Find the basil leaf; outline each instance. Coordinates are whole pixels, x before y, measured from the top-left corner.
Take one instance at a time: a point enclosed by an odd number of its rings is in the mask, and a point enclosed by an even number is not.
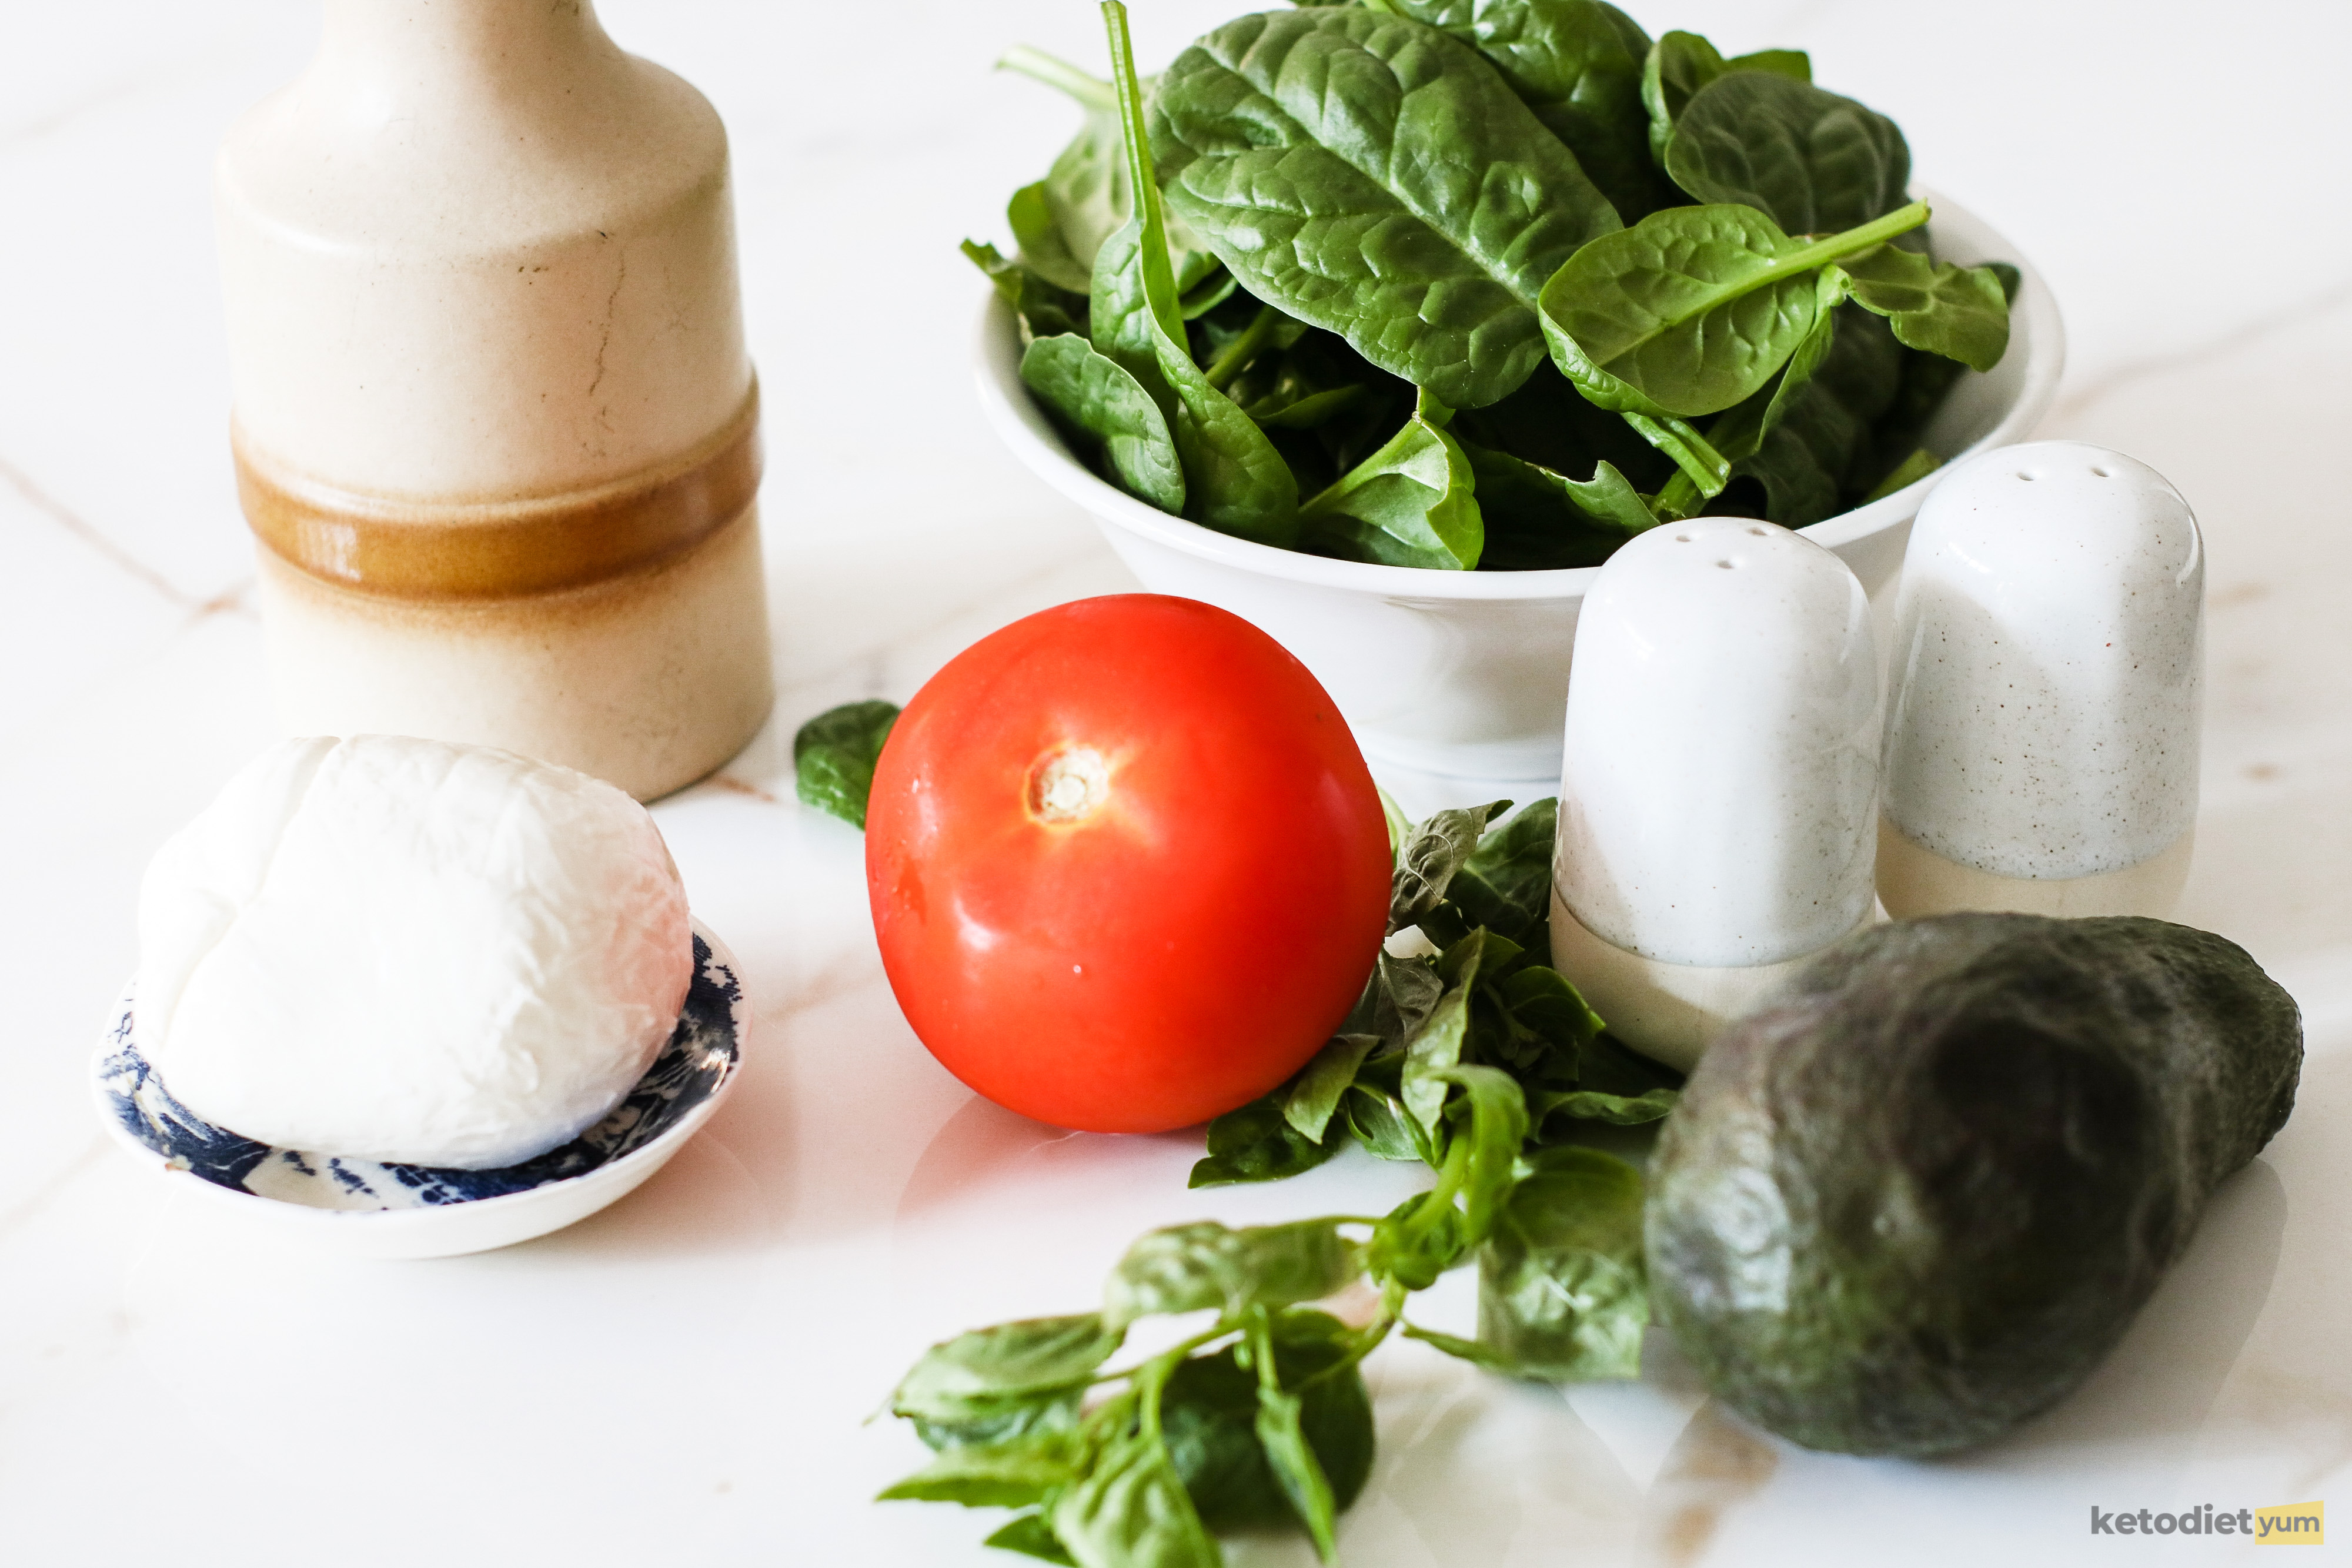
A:
[[[796,732],[793,744],[796,793],[802,803],[834,815],[863,831],[876,763],[900,711],[896,705],[877,700],[843,705],[809,720]]]
[[[1511,807],[1507,799],[1476,808],[1444,810],[1433,814],[1418,827],[1399,855],[1393,876],[1389,930],[1392,934],[1414,923],[1443,901],[1454,877],[1476,847],[1490,820]]]
[[[1303,1399],[1285,1388],[1270,1327],[1262,1312],[1250,1333],[1252,1358],[1256,1367],[1256,1409],[1253,1425],[1265,1461],[1298,1521],[1305,1525],[1320,1559],[1328,1563],[1336,1558],[1336,1509],[1333,1490],[1303,1430]]]
[[[1768,71],[1725,74],[1699,90],[1675,120],[1664,166],[1678,185],[1700,204],[1735,203],[1760,210],[1788,234],[1824,234],[1852,229],[1902,206],[1906,198],[1911,156],[1895,122],[1855,101]]]
[[[1580,1088],[1633,1099],[1658,1090],[1680,1090],[1685,1081],[1683,1073],[1636,1052],[1612,1036],[1603,1034],[1587,1042],[1579,1056],[1577,1081]]]
[[[1417,1194],[1399,1205],[1376,1228],[1366,1253],[1366,1269],[1377,1279],[1392,1279],[1410,1291],[1424,1289],[1460,1261],[1471,1244],[1465,1237],[1461,1212],[1433,1191]]]
[[[1080,1568],[1221,1568],[1222,1558],[1156,1433],[1139,1430],[1116,1436],[1104,1446],[1088,1475],[1056,1496],[1048,1511],[1051,1530]]]
[[[1252,293],[1291,315],[1340,334],[1370,361],[1457,409],[1492,402],[1519,384],[1544,357],[1534,305],[1545,280],[1585,242],[1621,226],[1617,214],[1564,147],[1469,47],[1412,18],[1353,7],[1320,7],[1239,17],[1197,41],[1167,69],[1154,99],[1152,134],[1169,201]]]
[[[1085,1385],[1076,1385],[1024,1395],[971,1395],[952,1403],[954,1416],[912,1416],[919,1439],[935,1450],[1004,1444],[1036,1434],[1076,1431]]]
[[[1543,1150],[1511,1195],[1480,1258],[1479,1343],[1519,1375],[1562,1382],[1638,1376],[1642,1337],[1649,1317],[1643,1244],[1643,1183],[1640,1174],[1620,1158],[1587,1147]]]
[[[1352,1135],[1370,1153],[1380,1158],[1400,1162],[1427,1161],[1431,1151],[1393,1100],[1380,1092],[1357,1084],[1342,1103]]]
[[[1464,1088],[1468,1107],[1467,1155],[1459,1190],[1462,1197],[1465,1242],[1474,1246],[1489,1234],[1517,1183],[1516,1165],[1529,1127],[1522,1090],[1507,1073],[1488,1066],[1456,1066],[1444,1071],[1444,1079]]]
[[[1031,1434],[1009,1442],[948,1448],[925,1469],[878,1493],[877,1500],[948,1501],[969,1506],[1027,1506],[1043,1500],[1055,1488],[1077,1479],[1078,1441],[1074,1431],[1055,1430]]]
[[[1151,180],[1151,160],[1123,5],[1105,6],[1131,187],[1137,197],[1135,217],[1102,245],[1093,276],[1092,329],[1097,349],[1132,373],[1168,416],[1186,479],[1186,517],[1222,532],[1280,547],[1293,543],[1297,528],[1296,484],[1285,461],[1255,423],[1206,378],[1192,357],[1181,312],[1179,280],[1171,268],[1159,188]]]
[[[1218,1531],[1296,1527],[1300,1521],[1255,1428],[1260,1407],[1259,1377],[1241,1366],[1233,1345],[1213,1354],[1189,1359],[1171,1375],[1162,1397],[1161,1426],[1171,1461],[1210,1530]],[[1376,1435],[1368,1391],[1357,1366],[1339,1368],[1352,1349],[1353,1334],[1334,1318],[1309,1309],[1292,1309],[1272,1316],[1271,1334],[1279,1383],[1298,1399],[1298,1431],[1328,1484],[1334,1511],[1344,1511],[1360,1496],[1372,1469]]]
[[[1127,493],[1171,513],[1181,513],[1186,497],[1181,464],[1161,410],[1131,374],[1074,333],[1034,340],[1019,364],[1022,381],[1077,446],[1098,456],[1109,478]]]
[[[1339,1219],[1314,1219],[1282,1225],[1234,1229],[1208,1220],[1149,1232],[1130,1248],[1107,1282],[1104,1319],[1122,1329],[1141,1316],[1206,1310],[1236,1311],[1252,1306],[1276,1306],[1320,1299],[1339,1290],[1361,1272],[1360,1248],[1339,1233]]]
[[[1475,975],[1475,958],[1468,977],[1444,992],[1437,1006],[1410,1040],[1405,1058],[1401,1099],[1405,1109],[1428,1136],[1434,1139],[1451,1083],[1450,1072],[1460,1060],[1469,1021],[1470,996]]]
[[[1468,459],[1458,444],[1444,431],[1442,414],[1424,388],[1411,419],[1383,445],[1300,507],[1308,549],[1337,558],[1439,570],[1470,570],[1477,566],[1484,542],[1484,528]]]
[[[1059,1542],[1041,1512],[1020,1514],[984,1540],[984,1545],[1036,1558],[1046,1562],[1076,1568],[1076,1561]]]
[[[1410,1039],[1418,1032],[1437,1004],[1445,986],[1432,964],[1423,959],[1399,959],[1383,953],[1377,962],[1376,972],[1380,987],[1375,1007],[1375,1027],[1383,1042],[1383,1051],[1402,1051]]]
[[[1649,120],[1648,140],[1653,158],[1663,169],[1675,121],[1692,98],[1711,82],[1727,74],[1744,71],[1766,71],[1803,82],[1811,79],[1810,58],[1801,50],[1764,50],[1727,61],[1706,38],[1687,32],[1671,31],[1657,38],[1644,62],[1642,93]]]
[[[1662,1119],[1673,1111],[1680,1097],[1675,1090],[1661,1088],[1633,1098],[1582,1090],[1537,1092],[1529,1097],[1530,1120],[1539,1133],[1553,1114],[1620,1125],[1643,1124]]]
[[[1378,1034],[1345,1033],[1331,1038],[1293,1082],[1283,1099],[1282,1113],[1288,1125],[1299,1134],[1319,1144],[1326,1142],[1326,1128],[1365,1057],[1381,1043]]]
[[[1339,1151],[1338,1142],[1310,1137],[1289,1123],[1283,1100],[1271,1095],[1215,1118],[1206,1131],[1206,1155],[1193,1166],[1187,1185],[1192,1188],[1284,1179],[1316,1167]]]
[[[1113,1327],[1097,1312],[1010,1322],[968,1333],[931,1347],[914,1365],[891,1396],[891,1410],[901,1416],[952,1421],[984,1411],[988,1402],[1084,1386],[1093,1371],[1117,1350],[1124,1337],[1124,1322]]]
[[[1522,809],[1499,827],[1486,833],[1447,887],[1447,896],[1461,906],[1466,917],[1503,936],[1518,937],[1549,917],[1558,800],[1548,797]]]
[[[1851,278],[1853,298],[1864,308],[1888,319],[1895,338],[1908,347],[1960,361],[1979,371],[1989,371],[2004,356],[2009,338],[2009,311],[2001,279],[1989,267],[1963,268],[1951,264],[1937,265],[1917,253],[1887,246],[1847,258],[1841,266]]]
[[[1538,965],[1528,965],[1508,976],[1498,988],[1503,1002],[1514,1019],[1557,1044],[1580,1048],[1601,1034],[1605,1026],[1573,985],[1556,970]]]
[[[1390,0],[1387,7],[1443,29],[1481,52],[1540,121],[1573,152],[1580,167],[1628,223],[1669,201],[1651,157],[1641,86],[1651,39],[1629,16],[1601,0]]]
[[[1005,259],[992,246],[966,239],[960,249],[989,277],[997,292],[1016,313],[1025,344],[1036,338],[1082,330],[1089,312],[1085,291],[1072,293],[1046,280],[1043,276],[1020,262]]]
[[[1492,570],[1551,570],[1599,565],[1628,539],[1660,521],[1615,465],[1601,461],[1591,481],[1577,481],[1506,453],[1465,444],[1485,525],[1486,543],[1480,565]]]

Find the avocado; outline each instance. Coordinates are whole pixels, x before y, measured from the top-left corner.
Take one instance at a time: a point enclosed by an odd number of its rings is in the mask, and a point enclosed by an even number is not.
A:
[[[1654,1303],[1715,1395],[1755,1422],[1810,1448],[1872,1455],[1935,1456],[1988,1442],[2062,1399],[2107,1354],[2188,1241],[2216,1184],[2248,1163],[2289,1117],[2304,1053],[2296,1004],[2241,948],[2219,936],[2151,918],[1962,914],[1877,925],[1826,949],[1771,1000],[1717,1037],[1690,1079],[1654,1158],[1644,1233]]]

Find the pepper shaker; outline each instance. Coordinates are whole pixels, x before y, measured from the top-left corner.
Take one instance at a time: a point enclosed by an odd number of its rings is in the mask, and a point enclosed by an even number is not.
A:
[[[647,799],[717,768],[763,724],[772,695],[755,497],[761,468],[756,383],[743,344],[725,131],[706,99],[683,79],[617,48],[583,0],[328,0],[320,50],[301,77],[247,113],[226,136],[216,164],[215,198],[235,399],[232,437],[242,504],[257,542],[260,602],[279,718],[292,734],[395,733],[498,747],[593,773]]]
[[[2199,528],[2186,500],[2156,471],[2126,455],[2081,442],[2045,442],[1997,450],[1961,465],[1929,495],[1909,538],[1896,604],[1892,699],[1887,715],[1878,888],[1888,913],[1899,917],[1961,910],[2021,911],[2051,915],[2168,915],[2189,873],[2197,805],[2201,699],[2203,557]]]
[[[1695,1063],[1713,1035],[1809,957],[1871,920],[1880,679],[1866,592],[1836,555],[1785,528],[1744,518],[1703,517],[1649,529],[1612,556],[1583,603],[1572,650],[1550,926],[1554,963],[1627,1044],[1683,1069]]]

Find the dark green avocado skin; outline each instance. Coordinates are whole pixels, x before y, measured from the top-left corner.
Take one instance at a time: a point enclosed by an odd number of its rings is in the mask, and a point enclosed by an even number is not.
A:
[[[1657,1312],[1717,1396],[1761,1426],[1811,1448],[1870,1455],[1937,1456],[1990,1441],[2063,1397],[2107,1354],[2188,1240],[2215,1185],[2247,1164],[2289,1117],[2303,1058],[2297,1007],[2241,948],[2219,936],[2158,920],[1979,914],[1893,923],[1855,935],[1811,962],[1777,998],[1717,1039],[1690,1079],[1652,1163],[1645,1246]]]

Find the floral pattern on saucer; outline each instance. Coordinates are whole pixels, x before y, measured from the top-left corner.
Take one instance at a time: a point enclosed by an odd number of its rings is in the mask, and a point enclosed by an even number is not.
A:
[[[277,1148],[212,1125],[174,1100],[134,1041],[135,998],[126,998],[97,1066],[100,1100],[128,1136],[167,1164],[221,1186],[309,1207],[371,1212],[446,1206],[525,1192],[585,1175],[653,1143],[717,1092],[739,1064],[741,989],[738,977],[698,932],[694,937],[695,973],[676,1030],[646,1073],[608,1115],[572,1141],[525,1163],[501,1168],[468,1170],[374,1162]]]

